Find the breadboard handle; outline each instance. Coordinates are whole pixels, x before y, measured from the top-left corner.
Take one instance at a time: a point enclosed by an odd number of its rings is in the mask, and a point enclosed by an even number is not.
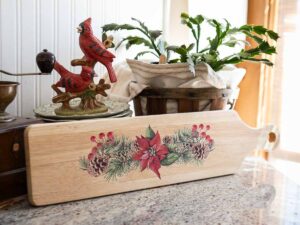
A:
[[[269,125],[261,129],[261,133],[259,138],[257,148],[255,149],[260,150],[271,151],[278,145],[280,136],[279,131],[277,127],[273,125]]]

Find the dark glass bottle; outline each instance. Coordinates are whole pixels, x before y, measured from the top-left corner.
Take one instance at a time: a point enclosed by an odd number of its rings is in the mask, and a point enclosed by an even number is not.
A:
[[[36,62],[38,66],[38,67],[42,73],[51,73],[54,67],[55,59],[55,57],[53,53],[47,51],[49,50],[45,49],[43,51],[39,53],[36,57]]]

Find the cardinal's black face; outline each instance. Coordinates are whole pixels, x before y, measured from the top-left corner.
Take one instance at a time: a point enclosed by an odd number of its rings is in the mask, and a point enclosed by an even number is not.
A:
[[[92,35],[93,34],[91,24],[91,20],[90,18],[88,19],[83,22],[79,24],[78,31],[81,35],[88,36]]]
[[[85,29],[84,28],[84,22],[83,22],[81,23],[80,23],[78,28],[77,29],[78,33],[83,34]]]

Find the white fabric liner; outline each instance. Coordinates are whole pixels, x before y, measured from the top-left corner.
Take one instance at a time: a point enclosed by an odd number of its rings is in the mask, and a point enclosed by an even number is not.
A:
[[[190,71],[186,69],[184,64],[174,65],[176,64],[155,65],[155,66],[144,62],[133,60],[127,60],[127,62],[122,62],[114,66],[118,81],[115,83],[111,84],[111,89],[107,91],[109,98],[128,102],[138,95],[141,91],[147,87],[160,88],[205,88],[214,87],[219,89],[228,88],[235,90],[236,88],[238,91],[238,85],[245,75],[245,69],[237,68],[234,66],[225,66],[221,71],[215,72],[212,70],[210,66],[204,63],[196,66],[196,75],[194,76]],[[177,113],[177,103],[173,100],[167,100],[167,113]],[[199,109],[203,109],[204,105],[208,105],[205,110],[209,110],[209,100],[201,100],[199,104]],[[142,99],[142,104],[143,112],[146,112],[146,99]],[[104,78],[107,83],[110,83],[108,73],[104,74]]]

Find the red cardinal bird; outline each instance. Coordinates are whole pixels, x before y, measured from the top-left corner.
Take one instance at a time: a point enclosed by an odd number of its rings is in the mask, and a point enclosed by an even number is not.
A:
[[[107,50],[101,41],[97,39],[98,38],[93,35],[93,33],[91,25],[91,18],[88,18],[88,19],[81,23],[78,28],[78,32],[80,33],[79,41],[80,47],[83,52],[85,55],[87,62],[91,63],[95,62],[99,62],[103,64],[106,68],[108,72],[110,79],[111,82],[116,82],[117,80],[115,73],[112,66],[112,62],[115,57],[112,53]]]
[[[91,68],[86,66],[82,66],[82,70],[80,74],[75,74],[71,72],[66,69],[56,61],[54,65],[54,69],[59,73],[61,77],[59,81],[53,86],[57,87],[61,87],[65,88],[66,92],[77,93],[85,90],[93,81],[95,74],[94,70]]]

